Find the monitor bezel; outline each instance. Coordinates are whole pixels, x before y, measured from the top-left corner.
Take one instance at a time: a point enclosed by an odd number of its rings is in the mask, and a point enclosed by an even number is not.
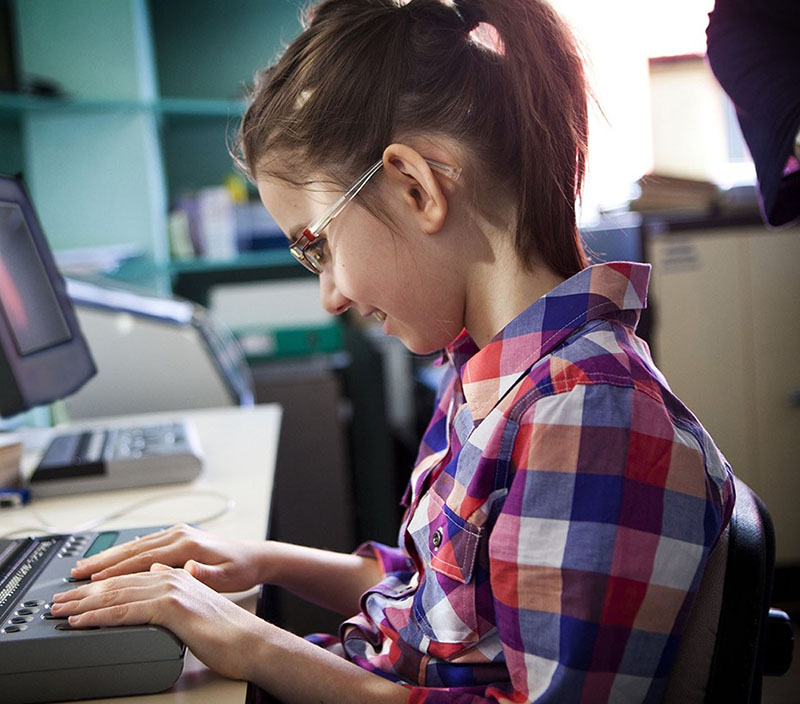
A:
[[[8,416],[59,400],[77,391],[97,372],[87,343],[83,335],[63,278],[59,270],[30,197],[20,178],[0,175],[0,202],[11,203],[19,207],[26,222],[34,245],[59,308],[70,332],[70,339],[24,354],[19,353],[16,340],[10,328],[5,310],[0,300],[0,403],[0,415]],[[56,375],[53,370],[62,370]]]

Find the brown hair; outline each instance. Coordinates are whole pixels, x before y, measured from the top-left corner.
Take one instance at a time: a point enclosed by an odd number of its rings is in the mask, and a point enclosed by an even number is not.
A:
[[[239,161],[251,177],[276,176],[298,184],[313,173],[323,172],[344,188],[382,154],[387,144],[415,135],[441,135],[453,139],[470,157],[464,168],[475,175],[474,195],[486,214],[492,216],[480,184],[499,183],[517,206],[515,249],[529,267],[536,253],[557,273],[569,277],[587,265],[576,223],[576,205],[584,177],[587,149],[587,89],[581,60],[571,32],[544,0],[461,0],[446,5],[442,0],[411,0],[402,6],[395,0],[326,0],[312,9],[306,29],[289,45],[279,60],[260,75],[240,127]],[[492,31],[499,41],[493,49],[476,40],[482,32]],[[269,157],[280,154],[283,171],[278,174]]]

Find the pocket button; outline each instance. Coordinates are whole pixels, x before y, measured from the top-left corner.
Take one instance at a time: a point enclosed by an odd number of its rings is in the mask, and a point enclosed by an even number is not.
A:
[[[431,541],[432,545],[434,549],[438,549],[441,544],[442,540],[442,527],[438,527],[432,536]]]

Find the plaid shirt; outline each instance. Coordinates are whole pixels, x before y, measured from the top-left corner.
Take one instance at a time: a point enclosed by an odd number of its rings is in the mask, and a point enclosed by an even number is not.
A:
[[[709,554],[730,516],[734,496],[729,466],[698,421],[673,394],[634,330],[646,299],[649,265],[616,262],[587,268],[536,301],[481,350],[464,332],[447,350],[447,368],[405,499],[407,506],[396,549],[370,542],[358,550],[380,560],[386,577],[362,596],[362,612],[342,625],[341,635],[346,655],[357,664],[410,686],[409,702],[660,702],[675,651]]]

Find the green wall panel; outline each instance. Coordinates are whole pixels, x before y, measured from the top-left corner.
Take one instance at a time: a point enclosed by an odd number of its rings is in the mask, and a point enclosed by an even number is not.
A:
[[[53,248],[60,249],[105,245],[132,244],[162,259],[166,246],[164,215],[166,211],[154,117],[146,113],[98,114],[35,114],[26,118],[29,148],[25,156],[28,179],[36,206]]]
[[[227,117],[222,110],[209,108],[210,99],[240,97],[256,71],[271,61],[300,30],[301,0],[15,0],[22,73],[26,79],[51,80],[72,97],[85,100],[72,110],[40,103],[27,108],[10,106],[0,117],[0,170],[23,171],[54,249],[131,244],[165,262],[167,250],[166,217],[169,200],[181,192],[221,183],[233,167],[225,143],[226,132],[234,128],[239,115]],[[185,114],[158,115],[158,96],[206,99],[203,103],[186,103]]]

